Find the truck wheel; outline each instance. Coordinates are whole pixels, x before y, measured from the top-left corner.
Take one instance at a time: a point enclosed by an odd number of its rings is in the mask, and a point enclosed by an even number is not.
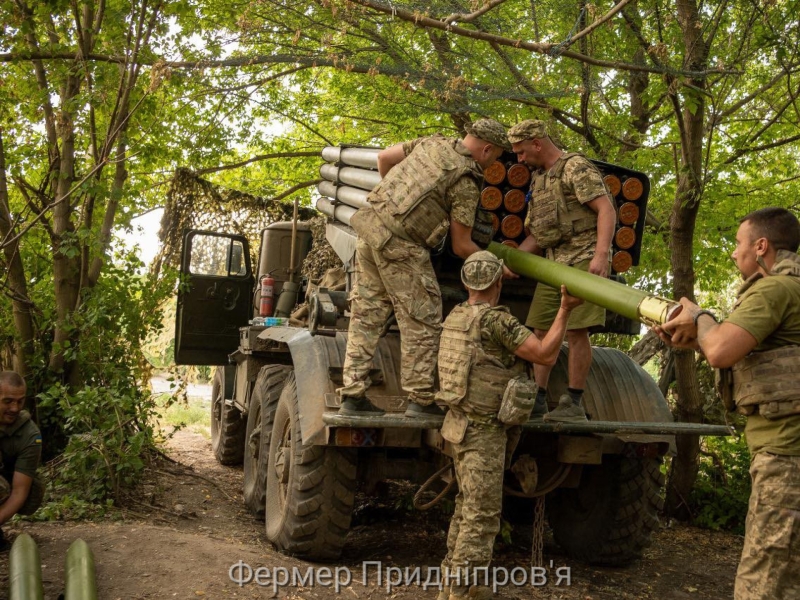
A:
[[[632,458],[620,456],[603,457],[603,465],[589,467],[585,465],[580,487],[576,489],[564,488],[557,490],[547,499],[548,517],[556,542],[572,557],[591,564],[609,566],[623,566],[641,557],[642,551],[650,544],[652,531],[658,526],[658,513],[664,504],[661,492],[664,482],[659,460]]]
[[[249,407],[244,449],[244,500],[249,510],[258,517],[263,518],[265,509],[267,459],[269,451],[269,432],[272,426],[274,412],[288,373],[292,368],[282,365],[267,365],[260,370],[255,382]]]
[[[292,372],[287,378],[275,411],[271,430],[267,468],[266,497],[266,536],[281,552],[312,560],[336,560],[340,555],[350,526],[355,494],[357,454],[355,450],[324,446],[303,446],[301,437],[298,402],[295,376]]]
[[[226,390],[230,386],[226,385],[226,378],[233,377],[234,370],[223,367],[217,367],[212,384],[211,425],[212,450],[219,463],[223,465],[236,465],[242,463],[246,422],[241,417],[241,413],[234,407],[225,404]]]

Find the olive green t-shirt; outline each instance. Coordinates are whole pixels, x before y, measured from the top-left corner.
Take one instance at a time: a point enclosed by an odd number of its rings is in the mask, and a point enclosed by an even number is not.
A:
[[[17,429],[13,426],[0,426],[0,452],[2,452],[2,465],[1,474],[11,483],[14,472],[19,472],[34,478],[40,462],[42,447],[42,437],[39,429],[32,420],[28,420]]]
[[[748,331],[759,342],[754,351],[765,351],[789,345],[800,345],[800,282],[799,278],[783,275],[774,275],[757,280],[742,296],[739,305],[725,322],[734,324]],[[748,417],[745,432],[751,454],[762,452],[795,456],[800,455],[800,415],[794,415],[775,420],[769,420],[757,414]]]

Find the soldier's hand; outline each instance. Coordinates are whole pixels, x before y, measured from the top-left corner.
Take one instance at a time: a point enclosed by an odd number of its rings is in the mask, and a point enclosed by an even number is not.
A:
[[[697,327],[692,316],[699,310],[699,306],[685,298],[681,298],[680,302],[683,309],[670,320],[659,326],[654,327],[654,330],[662,341],[672,347],[690,349],[697,349]]]
[[[599,254],[595,254],[590,263],[589,267],[588,272],[605,278],[608,274],[608,262],[607,258]]]
[[[568,294],[567,289],[565,285],[561,285],[561,308],[570,311],[584,302],[582,299],[572,296]]]
[[[519,275],[509,269],[507,266],[503,265],[503,279],[507,280],[512,279],[518,279]]]

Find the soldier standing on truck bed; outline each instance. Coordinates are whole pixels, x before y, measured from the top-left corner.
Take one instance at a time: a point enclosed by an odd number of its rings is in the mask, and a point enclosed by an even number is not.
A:
[[[526,226],[530,233],[519,246],[520,250],[541,254],[546,251],[547,258],[604,277],[608,275],[611,257],[611,244],[616,222],[616,211],[598,169],[581,154],[562,152],[549,138],[544,121],[526,120],[512,127],[507,134],[518,161],[536,169],[531,184]],[[568,363],[568,393],[562,396],[556,409],[545,416],[545,420],[567,422],[586,421],[586,414],[581,402],[592,359],[588,328],[605,324],[605,310],[596,305],[587,303],[571,314],[567,335],[569,348]],[[536,287],[526,323],[541,340],[551,325],[559,306],[559,292],[554,288],[541,284]],[[546,403],[547,386],[552,366],[536,365],[533,370],[538,387],[537,404]]]
[[[720,369],[718,386],[726,408],[747,415],[745,433],[751,456],[752,488],[747,516],[744,546],[735,582],[734,600],[795,600],[800,598],[800,390],[797,373],[800,369],[800,257],[797,253],[800,242],[800,221],[787,209],[772,207],[755,211],[742,218],[736,236],[736,248],[732,256],[744,279],[731,315],[720,324],[715,316],[685,298],[681,299],[682,311],[676,318],[655,329],[662,340],[673,347],[694,349],[703,353],[711,366]]]
[[[336,390],[341,399],[340,415],[381,414],[383,410],[373,405],[364,395],[370,384],[368,376],[381,331],[394,310],[401,336],[401,384],[410,401],[405,415],[442,414],[434,402],[434,376],[442,316],[441,292],[430,260],[430,250],[438,245],[450,231],[453,252],[464,259],[479,249],[471,237],[479,199],[482,171],[510,147],[502,124],[490,119],[481,119],[466,128],[467,134],[463,140],[436,135],[391,146],[378,154],[378,168],[383,179],[368,196],[370,207],[359,209],[350,221],[358,236],[356,251],[356,281],[351,298],[351,313],[343,375],[343,387]]]
[[[468,300],[454,308],[444,323],[439,355],[440,391],[436,397],[450,407],[442,427],[442,436],[453,444],[453,460],[459,489],[447,539],[448,551],[441,568],[460,572],[455,581],[471,581],[476,568],[488,567],[491,560],[494,540],[499,531],[503,492],[503,475],[519,437],[520,429],[507,424],[524,422],[530,413],[532,396],[535,388],[529,381],[523,361],[552,365],[556,362],[571,310],[582,303],[580,299],[567,295],[565,286],[561,286],[561,304],[551,327],[542,341],[516,319],[506,307],[497,305],[502,287],[503,261],[485,250],[469,256],[462,269],[461,278],[469,293]],[[481,586],[454,585],[440,594],[442,600],[490,597],[489,590]],[[528,408],[513,419],[506,419],[508,394],[522,397]]]

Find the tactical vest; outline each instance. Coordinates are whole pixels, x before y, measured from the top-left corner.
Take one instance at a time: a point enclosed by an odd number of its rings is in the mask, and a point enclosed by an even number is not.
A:
[[[381,220],[390,231],[400,237],[429,248],[435,248],[449,231],[451,206],[446,192],[463,176],[472,176],[479,188],[482,182],[482,173],[479,166],[470,156],[462,154],[454,147],[457,142],[436,134],[421,141],[408,156],[392,168],[391,175],[383,179],[369,195],[368,200]]]
[[[562,155],[548,171],[535,174],[531,187],[532,195],[526,224],[541,248],[551,248],[570,240],[573,235],[597,227],[597,214],[590,208],[575,200],[566,201],[561,180],[567,161],[573,157],[583,155],[579,153],[567,153]]]
[[[510,379],[524,373],[519,360],[510,368],[505,367],[500,360],[487,354],[482,347],[480,326],[483,315],[493,308],[486,303],[468,306],[457,305],[443,323],[438,360],[438,367],[440,390],[437,394],[437,399],[451,406],[457,406],[467,414],[482,416],[497,416],[505,389]]]
[[[751,415],[756,412],[768,419],[776,419],[791,415],[800,414],[800,387],[797,382],[797,374],[800,370],[800,346],[795,345],[764,351],[752,352],[734,365],[730,370],[723,370],[718,377],[721,387],[720,392],[725,403],[727,397],[732,400],[736,411],[742,414]],[[786,251],[779,251],[776,263],[769,276],[790,277],[795,284],[800,285],[800,255]],[[743,293],[764,275],[751,277],[743,286],[733,310],[739,305]],[[734,407],[726,403],[730,410]]]

